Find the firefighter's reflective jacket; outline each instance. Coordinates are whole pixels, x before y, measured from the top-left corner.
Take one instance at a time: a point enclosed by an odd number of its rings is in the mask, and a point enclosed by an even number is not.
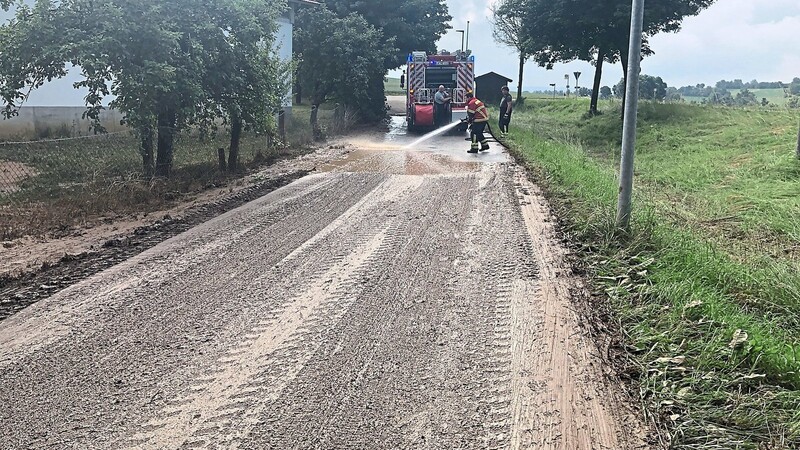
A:
[[[468,101],[467,106],[467,113],[472,122],[488,122],[489,118],[488,110],[483,102],[478,99],[473,97]]]

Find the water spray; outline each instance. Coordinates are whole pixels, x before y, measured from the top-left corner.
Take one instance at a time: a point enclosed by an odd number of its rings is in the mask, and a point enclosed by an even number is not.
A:
[[[441,134],[461,124],[461,122],[454,122],[450,124],[442,127],[426,134],[415,141],[403,147],[403,149],[408,149],[417,145],[423,142]]]

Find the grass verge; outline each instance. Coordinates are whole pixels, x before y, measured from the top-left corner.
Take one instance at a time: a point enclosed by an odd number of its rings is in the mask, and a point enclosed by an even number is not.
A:
[[[180,136],[175,144],[173,169],[169,179],[142,179],[142,162],[136,137],[129,133],[118,133],[80,138],[35,141],[18,143],[0,143],[0,240],[9,240],[27,235],[67,232],[74,226],[90,226],[94,223],[123,215],[153,212],[171,206],[186,195],[226,184],[235,178],[281,159],[307,153],[313,141],[306,117],[297,117],[287,125],[287,141],[284,145],[268,146],[264,136],[243,135],[240,145],[240,162],[243,170],[235,174],[219,171],[217,148],[228,148],[229,136],[225,133],[202,139],[192,134]],[[321,114],[323,124],[327,124],[329,114]]]
[[[791,158],[798,119],[789,112],[706,108],[689,105],[642,104],[637,151],[636,211],[631,232],[620,245],[613,222],[617,188],[616,169],[621,128],[618,111],[607,109],[600,117],[585,117],[586,102],[531,101],[525,109],[516,111],[508,142],[518,157],[525,161],[547,192],[568,233],[574,238],[598,287],[605,291],[625,338],[627,367],[639,385],[641,401],[660,428],[666,447],[680,449],[800,449],[800,259],[794,250],[800,241],[797,218],[800,214],[797,192],[799,163]]]

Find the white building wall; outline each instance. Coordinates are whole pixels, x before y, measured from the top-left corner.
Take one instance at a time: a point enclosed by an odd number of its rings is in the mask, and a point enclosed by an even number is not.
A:
[[[292,23],[294,18],[291,10],[279,19],[279,27],[277,33],[276,45],[279,56],[285,61],[292,61],[292,39],[293,27]],[[291,115],[292,101],[292,92],[293,84],[292,73],[288,74],[288,89],[282,103],[282,106],[287,115]]]

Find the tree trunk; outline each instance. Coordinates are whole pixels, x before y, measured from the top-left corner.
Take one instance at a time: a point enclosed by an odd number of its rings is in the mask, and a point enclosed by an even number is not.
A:
[[[280,138],[282,144],[285,145],[286,141],[286,117],[285,110],[281,109],[278,114],[278,134]]]
[[[517,105],[520,105],[524,103],[524,99],[522,95],[523,89],[522,85],[523,81],[524,68],[525,62],[527,58],[523,53],[520,53],[519,66],[518,84],[517,95]]]
[[[301,86],[299,82],[295,82],[295,104],[299,105],[302,104],[302,93]]]
[[[605,57],[602,51],[602,49],[598,49],[598,55],[597,59],[592,93],[590,105],[590,115],[597,115],[598,111],[598,105],[599,93],[601,86],[602,70],[604,62]]]
[[[218,148],[218,154],[219,168],[221,172],[226,172],[227,170],[226,158],[225,153],[225,149],[223,148]]]
[[[159,113],[157,118],[158,128],[158,139],[157,156],[155,172],[156,176],[163,177],[169,177],[173,161],[174,142],[176,131],[177,114],[173,109],[167,108]]]
[[[312,105],[310,119],[310,123],[312,128],[313,136],[313,140],[320,140],[322,136],[318,121],[318,109],[319,105],[318,105],[315,100],[315,104]]]
[[[238,165],[240,141],[243,125],[241,118],[238,114],[234,114],[231,119],[231,133],[228,163],[228,172],[236,172],[238,169]]]
[[[143,174],[145,178],[150,179],[154,176],[154,132],[151,125],[140,129],[140,150],[143,161]]]

